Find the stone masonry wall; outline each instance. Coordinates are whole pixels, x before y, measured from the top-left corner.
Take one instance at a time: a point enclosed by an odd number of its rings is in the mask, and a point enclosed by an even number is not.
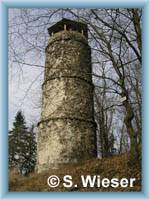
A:
[[[91,52],[86,39],[82,34],[75,31],[62,31],[54,34],[50,39],[46,51],[45,78],[44,76],[42,103],[42,109],[41,120],[39,123],[38,148],[38,171],[40,172],[47,169],[57,167],[63,163],[79,162],[79,161],[92,158],[96,156],[96,129],[94,120],[93,99],[93,87],[91,73]]]

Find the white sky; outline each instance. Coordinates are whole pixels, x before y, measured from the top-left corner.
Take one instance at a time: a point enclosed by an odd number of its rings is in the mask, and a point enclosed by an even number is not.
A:
[[[23,71],[22,73],[18,72],[16,72],[17,70],[9,68],[9,126],[11,129],[12,125],[13,120],[14,122],[14,117],[17,111],[21,109],[23,112],[25,117],[28,124],[31,125],[31,123],[37,123],[39,119],[40,113],[40,104],[41,88],[42,76],[41,74],[38,78],[39,73],[39,69],[28,67],[30,66],[23,66]],[[37,81],[35,83],[34,81],[37,77]]]

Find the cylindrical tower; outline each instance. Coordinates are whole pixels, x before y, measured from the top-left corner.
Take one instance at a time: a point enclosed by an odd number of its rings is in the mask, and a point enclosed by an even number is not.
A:
[[[38,145],[38,155],[37,162],[38,172],[51,168],[59,167],[60,164],[67,163],[74,163],[79,161],[96,157],[96,128],[94,120],[93,90],[91,70],[91,51],[87,39],[87,25],[82,23],[66,19],[63,19],[48,29],[50,36],[49,42],[46,51],[46,58],[44,82],[42,86],[43,91],[42,102],[42,109],[41,120],[38,125],[39,126]]]

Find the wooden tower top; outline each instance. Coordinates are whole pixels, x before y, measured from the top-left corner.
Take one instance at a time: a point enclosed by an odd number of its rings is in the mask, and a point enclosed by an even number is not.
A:
[[[48,28],[49,35],[51,36],[56,33],[64,30],[72,31],[76,31],[82,33],[87,39],[88,37],[88,35],[87,24],[83,23],[84,22],[73,21],[69,19],[63,18],[63,19],[52,26]]]

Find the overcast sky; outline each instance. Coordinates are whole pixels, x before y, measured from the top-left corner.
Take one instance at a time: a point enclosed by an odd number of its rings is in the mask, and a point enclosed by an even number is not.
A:
[[[41,68],[33,67],[26,65],[22,65],[20,66],[15,63],[13,58],[9,56],[9,129],[11,129],[14,118],[18,110],[22,110],[23,112],[28,125],[31,125],[32,123],[36,124],[39,120],[40,116],[40,106],[41,90],[41,86],[43,79],[43,73],[42,73],[44,69]],[[20,41],[16,42],[17,40],[18,39],[14,37],[17,37],[16,32],[22,27],[21,26],[16,27],[16,31],[15,33],[15,28],[9,28],[9,32],[11,32],[11,39],[9,36],[9,46],[13,41],[15,44],[17,49],[21,52],[22,49],[24,44]],[[13,23],[17,23],[21,21],[18,20],[19,13],[20,13],[19,9],[9,9],[9,23],[10,21],[9,26]],[[25,60],[29,63],[33,63],[33,60],[36,60],[38,63],[38,58],[35,54],[31,54],[29,58]],[[43,56],[40,61],[39,64],[45,65],[44,64],[45,58],[43,53]]]

